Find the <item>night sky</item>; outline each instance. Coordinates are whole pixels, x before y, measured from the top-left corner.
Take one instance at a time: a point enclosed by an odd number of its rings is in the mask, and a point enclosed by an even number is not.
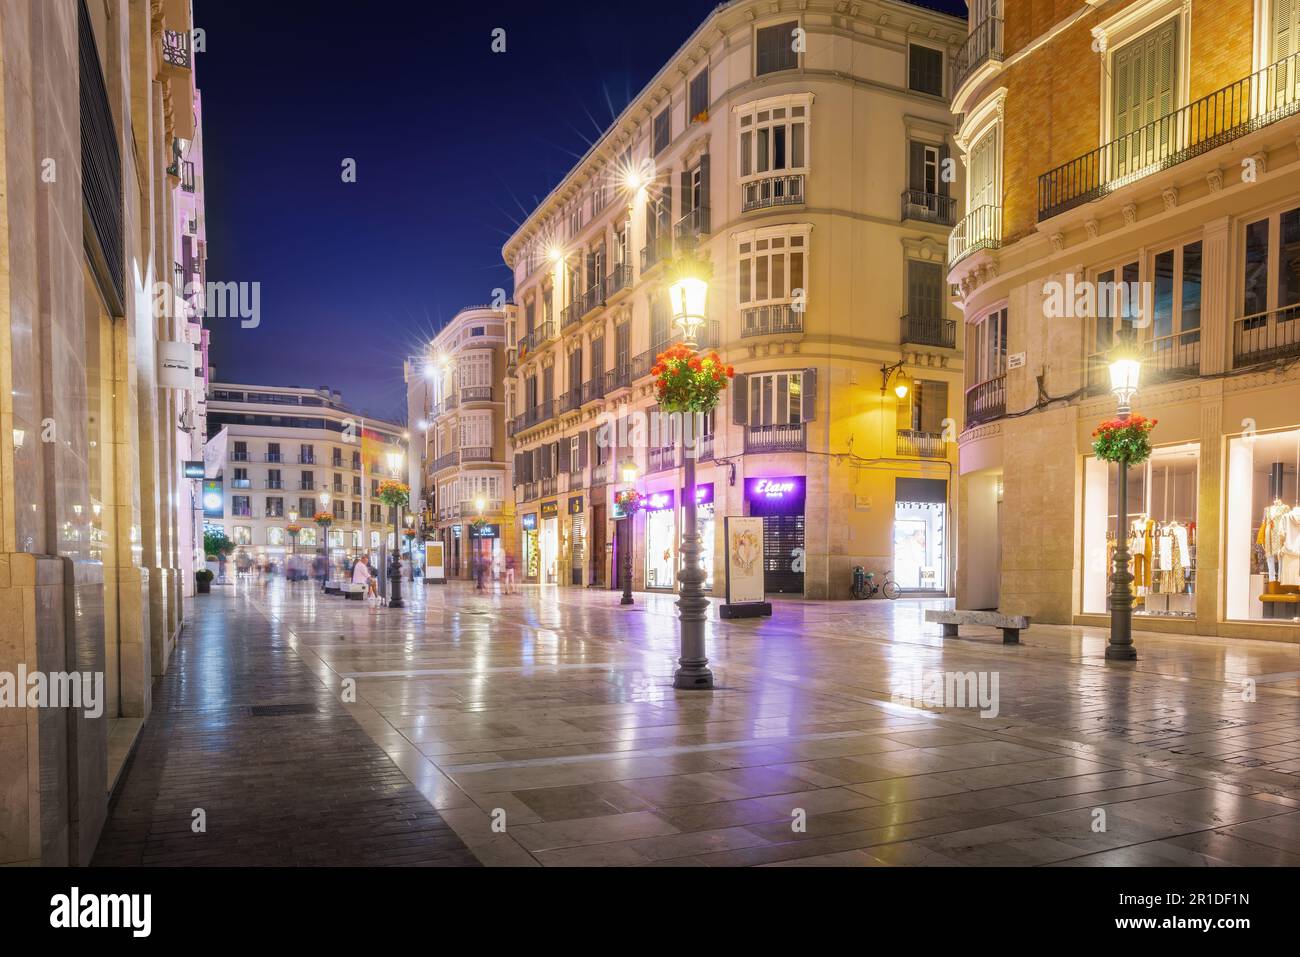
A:
[[[206,32],[206,52],[197,54],[197,78],[202,91],[209,281],[261,282],[261,325],[243,329],[237,320],[212,319],[212,358],[218,380],[339,389],[353,408],[402,420],[406,413],[400,363],[464,305],[489,302],[496,286],[511,292],[511,278],[499,255],[504,241],[716,5],[712,0],[656,0],[652,3],[500,2],[461,8],[426,0],[372,4],[340,1],[194,0],[195,25]],[[964,0],[933,0],[924,5],[965,16]],[[492,30],[506,29],[506,53],[491,52]],[[343,159],[356,159],[357,182],[341,181]]]

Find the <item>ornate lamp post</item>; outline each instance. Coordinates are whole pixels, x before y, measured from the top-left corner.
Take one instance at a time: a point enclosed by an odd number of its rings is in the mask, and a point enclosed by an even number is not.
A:
[[[288,520],[290,539],[290,554],[296,554],[297,540],[297,533],[296,528],[299,516],[298,510],[290,508],[288,512]]]
[[[1128,542],[1128,470],[1131,463],[1128,454],[1121,454],[1117,460],[1119,472],[1118,485],[1118,508],[1111,602],[1111,629],[1105,654],[1107,660],[1136,660],[1137,656],[1132,637],[1133,587],[1134,576],[1129,568],[1130,556]],[[1109,366],[1112,390],[1118,400],[1118,422],[1129,422],[1132,412],[1131,403],[1139,385],[1141,364],[1136,352],[1128,345],[1122,345],[1113,352]]]
[[[323,592],[327,584],[329,573],[329,554],[328,549],[329,523],[317,521],[321,536],[322,574],[321,587]],[[328,513],[332,495],[327,491],[322,491],[319,496],[322,514]]]
[[[404,604],[401,594],[400,547],[401,529],[401,518],[403,503],[396,496],[389,500],[393,511],[394,545],[389,564],[388,575],[391,586],[389,601],[389,608],[403,608]],[[390,451],[387,455],[387,464],[395,483],[399,479],[404,455],[399,451]]]
[[[680,596],[678,602],[680,626],[680,651],[679,666],[674,677],[674,688],[686,690],[710,690],[715,686],[705,651],[705,623],[709,602],[703,591],[705,574],[700,564],[700,540],[697,518],[696,465],[694,443],[689,449],[684,445],[683,525],[680,548],[682,559]],[[669,295],[675,323],[683,332],[683,346],[693,354],[698,348],[698,331],[706,320],[708,285],[703,264],[687,258],[675,264]],[[669,408],[691,415],[691,436],[698,436],[700,420],[706,409],[702,390],[685,408]],[[715,391],[709,409],[718,401]]]
[[[625,498],[623,504],[624,520],[626,524],[626,535],[621,557],[623,588],[620,605],[633,605],[632,586],[632,566],[634,547],[634,517],[636,509],[635,484],[638,478],[639,471],[634,459],[630,454],[620,465],[621,480],[629,487],[624,491]]]

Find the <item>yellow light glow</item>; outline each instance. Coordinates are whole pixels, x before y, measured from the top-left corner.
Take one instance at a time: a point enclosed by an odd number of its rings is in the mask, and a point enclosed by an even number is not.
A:
[[[898,398],[902,399],[906,398],[909,392],[909,386],[906,381],[900,378],[895,387],[895,392]]]

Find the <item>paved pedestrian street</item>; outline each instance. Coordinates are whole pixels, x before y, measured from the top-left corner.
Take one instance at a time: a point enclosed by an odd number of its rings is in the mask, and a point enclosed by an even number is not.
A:
[[[128,767],[96,857],[97,864],[354,864],[723,866],[746,865],[1300,865],[1300,664],[1294,644],[1137,634],[1138,663],[1105,663],[1103,631],[1036,624],[1012,647],[989,629],[946,640],[922,620],[926,601],[776,601],[772,619],[722,622],[710,611],[708,651],[719,687],[713,692],[674,691],[676,623],[672,596],[639,594],[629,609],[612,592],[531,587],[521,595],[477,594],[465,584],[419,587],[402,611],[323,595],[314,584],[237,584],[200,598]],[[947,673],[972,673],[968,700],[932,696]],[[195,808],[206,810],[206,831],[191,828]]]

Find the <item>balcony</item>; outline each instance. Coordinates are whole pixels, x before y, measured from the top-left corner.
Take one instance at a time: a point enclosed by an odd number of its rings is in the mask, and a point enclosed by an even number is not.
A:
[[[676,447],[669,447],[651,448],[647,450],[647,473],[654,473],[677,468],[676,453]]]
[[[742,184],[742,212],[781,206],[804,204],[804,174],[792,174],[765,177]]]
[[[580,388],[574,388],[561,395],[559,402],[559,413],[575,411],[580,408],[582,401],[582,392]]]
[[[236,479],[231,480],[231,487],[237,489],[252,489],[252,484],[251,480],[246,478],[242,479]]]
[[[618,294],[629,289],[632,283],[632,267],[628,264],[617,264],[611,270],[606,278],[604,288],[604,296],[606,302],[610,301]]]
[[[601,373],[595,373],[592,378],[584,383],[582,387],[582,401],[584,404],[588,402],[596,401],[603,398],[605,393],[605,376]]]
[[[456,509],[458,517],[465,519],[475,519],[481,514],[476,500],[466,500],[458,503]],[[484,499],[483,504],[482,515],[500,514],[502,508],[502,499]]]
[[[1002,416],[1006,411],[1006,398],[1005,394],[1006,376],[1002,375],[979,384],[966,391],[966,424],[968,428]]]
[[[235,450],[230,453],[230,461],[235,462],[250,462],[250,455],[247,451]]]
[[[265,487],[268,490],[280,490],[284,488],[284,485],[281,479],[274,479],[268,478]]]
[[[953,349],[956,343],[956,321],[934,317],[906,315],[901,318],[900,343],[924,345]]]
[[[585,317],[605,304],[604,280],[596,280],[585,292],[582,296],[580,305],[581,317]]]
[[[696,441],[694,451],[697,461],[710,461],[714,459],[715,455],[715,443],[713,434],[699,435]]]
[[[430,472],[434,473],[457,466],[459,462],[459,454],[458,450],[453,450],[439,456],[432,461],[430,465]]]
[[[538,348],[555,337],[555,325],[553,320],[547,320],[537,326],[520,340],[518,347],[518,359],[522,360]]]
[[[558,493],[558,478],[553,476],[541,480],[540,485],[540,495],[554,495]]]
[[[191,53],[190,36],[187,31],[163,30],[161,39],[162,53],[162,67],[165,72],[173,76],[183,75],[191,69],[192,62]]]
[[[605,394],[607,395],[615,390],[630,387],[632,379],[632,366],[630,362],[624,365],[605,371],[604,376]]]
[[[952,89],[954,94],[972,74],[986,62],[1003,60],[1003,19],[995,16],[987,18],[974,27],[952,62]]]
[[[982,249],[998,249],[1001,245],[1002,209],[996,206],[986,205],[977,208],[969,213],[954,229],[949,238],[949,269],[970,255]]]
[[[590,473],[590,487],[600,487],[608,484],[611,471],[610,463],[602,463],[592,466]]]
[[[1300,356],[1300,305],[1293,305],[1281,310],[1236,320],[1233,329],[1233,364],[1235,368],[1281,359]]]
[[[492,386],[482,386],[462,387],[460,390],[460,399],[461,403],[465,403],[479,401],[492,401],[493,397],[492,390]]]
[[[579,298],[573,300],[561,310],[561,330],[566,329],[578,323],[582,317],[583,313],[583,301]]]
[[[928,458],[946,458],[946,444],[942,433],[928,432],[912,430],[898,430],[896,438],[896,454],[900,456]]]
[[[657,265],[671,257],[672,253],[672,247],[671,236],[666,233],[650,238],[646,246],[641,250],[640,259],[640,271],[643,276]]]
[[[556,413],[556,400],[545,400],[533,408],[527,410],[522,414],[516,417],[514,421],[514,434],[553,418]]]
[[[1038,218],[1040,222],[1088,202],[1099,199],[1153,173],[1167,169],[1300,112],[1300,54],[1294,54],[1110,142],[1038,177]]]
[[[955,226],[956,199],[952,197],[918,190],[907,189],[903,191],[901,199],[902,205],[901,220],[913,220],[927,222],[949,227]]]
[[[656,348],[649,349],[633,357],[631,365],[631,380],[635,381],[649,375],[659,353],[668,346],[667,341]]]
[[[265,461],[268,463],[280,463],[283,461],[282,457],[282,453],[276,452],[268,452],[265,457]]]
[[[742,326],[740,334],[742,338],[765,335],[786,334],[799,334],[803,332],[802,311],[795,309],[793,303],[778,303],[742,309]]]
[[[528,501],[533,500],[539,497],[540,491],[540,482],[528,482],[523,485],[523,490],[522,501]]]
[[[460,449],[460,459],[461,463],[478,462],[491,462],[493,459],[493,451],[491,446],[465,446]]]
[[[745,434],[745,453],[800,452],[806,449],[806,425],[802,424],[791,424],[770,425],[752,425],[747,428]]]
[[[1200,375],[1201,353],[1201,335],[1199,329],[1146,340],[1136,344],[1142,364],[1142,385],[1149,386],[1182,379],[1195,378]],[[1095,395],[1105,394],[1111,390],[1109,368],[1110,356],[1106,351],[1090,355],[1087,360],[1087,384],[1089,393]]]
[[[699,238],[708,234],[710,230],[710,207],[700,206],[686,213],[674,226],[674,234],[678,244],[693,244]]]

